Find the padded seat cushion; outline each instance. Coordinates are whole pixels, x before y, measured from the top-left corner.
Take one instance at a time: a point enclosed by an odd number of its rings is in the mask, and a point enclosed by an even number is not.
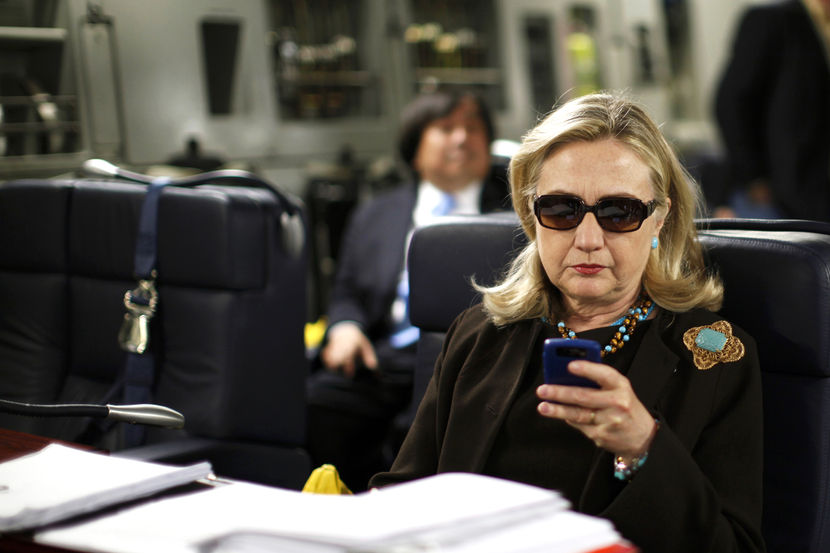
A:
[[[470,286],[470,278],[475,277],[477,284],[492,285],[526,242],[514,212],[481,215],[442,217],[440,223],[419,228],[412,238],[408,255],[410,271],[410,320],[423,331],[445,332],[458,314],[481,300]]]
[[[753,336],[761,349],[764,372],[794,374],[809,376],[830,376],[830,235],[804,231],[712,229],[701,231],[700,239],[707,253],[726,284],[724,305],[721,312],[726,318],[734,320]],[[747,278],[748,271],[755,278]]]
[[[290,255],[281,248],[280,203],[265,189],[206,185],[192,188],[166,187],[159,200],[157,257],[159,308],[151,323],[150,347],[157,364],[153,399],[185,414],[187,434],[201,437],[251,439],[293,444],[305,443],[305,379],[307,372],[303,335],[306,311],[307,257]],[[126,359],[116,339],[124,314],[124,292],[135,287],[134,256],[139,216],[147,186],[131,183],[77,180],[25,180],[3,183],[0,192],[0,398],[41,403],[120,401],[103,397],[122,370]],[[70,440],[85,423],[82,419],[32,419],[0,414],[1,426]],[[175,437],[174,431],[148,429],[148,437],[160,440]]]
[[[0,246],[0,268],[62,271],[81,276],[112,279],[133,279],[138,216],[141,211],[146,185],[100,181],[24,181],[11,182],[3,189],[4,200],[0,205],[0,218],[4,239]],[[263,288],[266,277],[266,248],[274,246],[267,239],[261,212],[274,209],[276,203],[271,193],[263,189],[203,186],[198,188],[171,187],[164,189],[159,204],[157,265],[160,281],[168,284],[241,290]]]

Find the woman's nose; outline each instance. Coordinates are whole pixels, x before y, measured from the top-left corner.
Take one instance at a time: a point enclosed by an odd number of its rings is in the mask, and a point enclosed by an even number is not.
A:
[[[593,213],[586,213],[581,222],[577,227],[574,242],[574,246],[584,251],[593,251],[602,248],[604,241],[604,232]]]

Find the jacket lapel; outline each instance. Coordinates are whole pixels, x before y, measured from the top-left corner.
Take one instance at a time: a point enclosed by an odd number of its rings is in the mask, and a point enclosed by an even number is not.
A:
[[[663,342],[662,334],[674,315],[661,309],[660,313],[653,322],[638,349],[628,373],[628,377],[636,394],[640,400],[649,410],[653,409],[662,389],[674,372],[679,360],[676,354]]]
[[[513,326],[502,350],[487,353],[502,358],[491,366],[498,367],[498,374],[480,375],[471,370],[467,377],[476,382],[464,382],[463,391],[456,390],[456,401],[461,404],[452,412],[456,420],[452,426],[459,435],[454,437],[447,436],[444,440],[445,446],[440,463],[440,471],[454,470],[476,472],[482,471],[498,432],[517,394],[521,382],[527,369],[534,346],[541,330],[541,321],[528,322],[532,326],[528,332],[524,323]],[[462,371],[461,382],[466,378]]]
[[[397,199],[397,208],[381,212],[381,220],[377,221],[377,228],[381,229],[384,234],[378,242],[381,251],[372,252],[372,259],[374,263],[374,271],[377,276],[378,288],[387,291],[391,298],[384,297],[378,306],[385,311],[377,315],[383,317],[396,293],[401,272],[404,268],[406,251],[408,247],[407,238],[412,226],[412,215],[416,201],[416,185],[410,183]],[[406,248],[402,248],[402,244],[406,244]]]
[[[666,346],[661,337],[662,331],[668,323],[665,311],[661,310],[644,337],[633,360],[627,376],[636,394],[645,407],[652,412],[662,390],[673,373],[679,358]],[[603,511],[617,494],[624,483],[613,478],[612,473],[613,456],[610,452],[597,448],[583,493],[580,499],[579,510],[589,514],[597,514]]]

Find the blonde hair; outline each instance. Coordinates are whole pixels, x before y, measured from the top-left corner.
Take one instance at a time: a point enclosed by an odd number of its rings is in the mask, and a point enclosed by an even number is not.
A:
[[[564,315],[559,292],[548,279],[539,256],[536,240],[536,223],[532,205],[543,163],[561,147],[574,142],[614,139],[629,147],[650,169],[652,185],[659,209],[665,210],[666,198],[670,198],[671,206],[659,236],[660,248],[652,250],[643,275],[643,287],[656,304],[666,309],[681,312],[700,306],[715,311],[722,305],[723,287],[720,279],[706,268],[693,219],[702,203],[699,188],[681,165],[674,152],[656,125],[642,108],[624,96],[598,92],[571,100],[552,112],[524,136],[521,146],[511,160],[509,172],[513,205],[529,243],[517,256],[502,279],[492,287],[474,286],[482,295],[484,308],[493,322],[501,326],[524,319],[543,317],[560,318]]]

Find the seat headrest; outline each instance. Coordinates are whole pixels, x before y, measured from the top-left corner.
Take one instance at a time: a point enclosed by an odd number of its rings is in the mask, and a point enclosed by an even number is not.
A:
[[[830,376],[830,225],[809,225],[812,231],[790,230],[780,221],[771,221],[768,226],[752,224],[753,230],[708,229],[700,231],[700,239],[713,267],[719,272],[725,287],[724,303],[721,314],[747,331],[757,341],[763,372],[816,376]],[[806,228],[799,222],[792,227],[800,230]]]
[[[0,267],[24,271],[68,272],[75,275],[94,278],[134,280],[134,255],[139,218],[146,189],[145,185],[120,182],[80,180],[22,180],[5,183],[1,189],[0,223],[4,236],[13,237],[0,245]],[[198,188],[167,187],[159,201],[157,266],[160,280],[167,284],[210,288],[247,289],[265,286],[267,268],[263,260],[278,238],[261,213],[278,213],[278,206],[272,194],[264,189],[206,185]]]
[[[484,215],[456,216],[445,217],[438,223],[420,228],[414,233],[410,246],[408,257],[410,280],[410,318],[413,324],[425,331],[445,331],[460,312],[481,300],[471,285],[471,277],[479,284],[492,285],[527,241],[518,224],[518,219],[514,212],[501,212]]]
[[[751,221],[700,221],[700,239],[713,269],[719,272],[725,284],[725,301],[721,314],[750,333],[758,343],[763,371],[768,372],[815,376],[830,376],[830,224],[801,221]],[[479,284],[490,285],[498,279],[526,241],[514,213],[447,218],[438,223],[417,230],[412,239],[409,254],[411,321],[425,331],[445,332],[459,313],[481,299],[469,283],[473,276]]]

